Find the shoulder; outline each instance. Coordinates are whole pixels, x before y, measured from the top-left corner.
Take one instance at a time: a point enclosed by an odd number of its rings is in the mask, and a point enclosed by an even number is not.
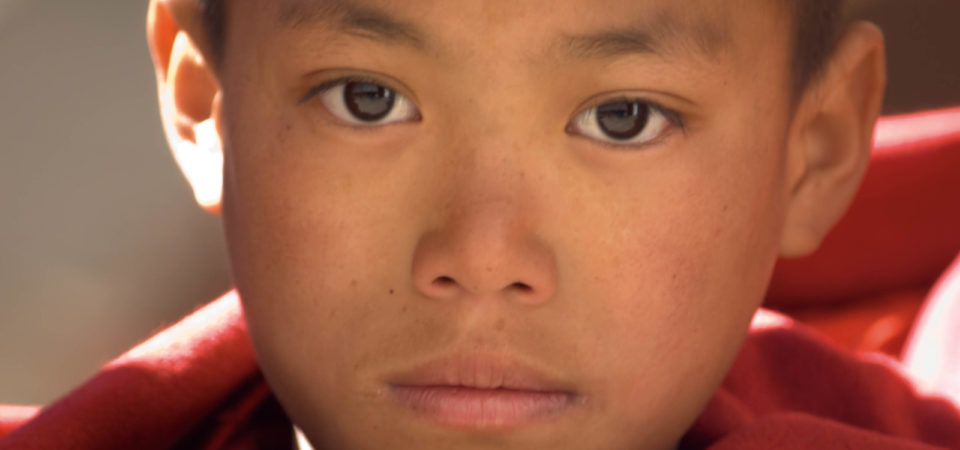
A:
[[[724,382],[684,442],[703,444],[690,447],[725,444],[713,448],[830,448],[845,446],[849,448],[923,448],[923,444],[960,448],[960,410],[946,399],[921,395],[896,362],[881,355],[854,353],[835,346],[787,318],[762,310],[757,316],[741,352]]]

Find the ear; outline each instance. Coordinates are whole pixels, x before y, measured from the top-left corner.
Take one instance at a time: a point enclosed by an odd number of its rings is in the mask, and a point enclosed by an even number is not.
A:
[[[211,54],[200,14],[199,3],[195,0],[151,0],[147,19],[147,37],[156,71],[160,109],[166,137],[176,160],[191,186],[198,204],[210,213],[219,214],[222,189],[223,154],[218,126],[220,87],[214,68],[209,62]]]
[[[781,247],[781,256],[788,257],[806,256],[816,250],[827,233],[845,213],[859,187],[869,162],[874,126],[880,114],[886,83],[886,60],[883,34],[875,25],[865,22],[857,22],[848,27],[838,42],[822,74],[814,80],[801,96],[796,109],[788,142],[788,159],[789,201]]]

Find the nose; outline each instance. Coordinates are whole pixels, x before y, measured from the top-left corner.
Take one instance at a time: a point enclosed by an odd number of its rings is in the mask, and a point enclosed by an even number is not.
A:
[[[555,257],[549,246],[536,237],[522,206],[507,200],[495,201],[463,202],[451,212],[445,215],[443,224],[438,228],[423,233],[416,247],[413,263],[413,281],[416,288],[429,298],[450,300],[463,299],[498,299],[530,306],[541,305],[553,297],[556,289],[557,278]]]

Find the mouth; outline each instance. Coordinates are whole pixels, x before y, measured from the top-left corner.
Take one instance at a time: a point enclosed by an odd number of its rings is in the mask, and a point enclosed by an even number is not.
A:
[[[578,396],[569,385],[512,359],[488,355],[464,354],[438,359],[389,379],[388,385],[393,398],[407,410],[442,425],[479,430],[503,430],[555,420],[570,412],[577,403]]]

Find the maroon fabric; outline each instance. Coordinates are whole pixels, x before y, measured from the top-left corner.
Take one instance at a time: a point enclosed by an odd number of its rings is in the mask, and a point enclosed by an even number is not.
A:
[[[43,409],[30,420],[0,440],[0,449],[86,449],[117,448],[158,449],[170,447],[200,424],[235,392],[259,374],[236,295],[232,293],[208,305],[108,364],[93,378],[61,399]]]
[[[22,424],[32,419],[39,411],[41,407],[35,406],[0,405],[0,437],[3,437]]]
[[[236,294],[230,292],[105,366],[101,372],[80,387],[44,409],[0,406],[0,449],[189,448],[224,449],[289,448],[292,442],[290,425],[259,373]],[[948,399],[921,396],[893,362],[874,355],[844,351],[781,315],[760,311],[741,352],[722,386],[681,443],[684,449],[852,448],[893,449],[941,447],[960,448],[960,411]],[[783,263],[778,270],[769,300],[775,305],[842,301],[917,286],[930,286],[960,250],[960,109],[885,120],[880,127],[870,175],[851,213],[827,241],[822,251],[807,260]],[[960,281],[960,267],[958,263],[937,287],[910,345],[920,361],[936,360],[930,379],[949,389],[960,381],[957,340],[960,318]]]
[[[937,284],[922,312],[905,351],[904,360],[907,369],[924,389],[940,393],[952,399],[956,404],[960,404],[960,256],[958,256],[951,268]]]
[[[946,398],[920,395],[895,362],[879,354],[856,354],[836,347],[791,320],[772,312],[760,311],[740,355],[721,387],[682,443],[683,449],[803,449],[826,448],[877,449],[906,449],[935,447],[960,448],[960,410]]]

